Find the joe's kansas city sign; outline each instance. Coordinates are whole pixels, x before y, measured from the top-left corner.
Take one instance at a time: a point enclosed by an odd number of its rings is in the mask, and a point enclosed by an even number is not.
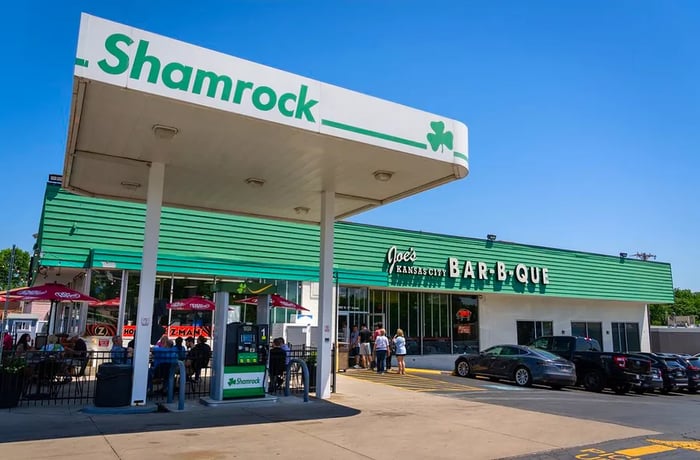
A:
[[[524,284],[540,284],[545,285],[549,284],[549,273],[547,267],[530,266],[522,263],[518,263],[512,266],[507,266],[504,262],[498,261],[490,265],[486,262],[467,260],[462,263],[455,257],[448,257],[445,268],[440,268],[416,266],[417,254],[413,247],[401,252],[396,246],[391,246],[387,252],[386,258],[388,274],[403,274],[424,276],[457,278],[477,280],[489,280],[505,282],[511,279]]]

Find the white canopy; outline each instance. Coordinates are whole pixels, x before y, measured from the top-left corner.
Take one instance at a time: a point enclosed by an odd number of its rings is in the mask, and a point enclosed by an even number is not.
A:
[[[83,194],[145,202],[149,161],[163,161],[166,165],[163,204],[175,206],[299,221],[320,222],[320,192],[331,186],[336,192],[335,218],[342,218],[468,175],[466,126],[459,122],[229,56],[88,15],[83,15],[76,59],[73,100],[63,179],[65,188]]]
[[[468,172],[467,127],[462,123],[122,25],[83,14],[74,73],[74,89],[62,186],[80,194],[146,202],[146,220],[138,309],[132,404],[142,404],[146,394],[148,345],[153,305],[161,205],[167,205],[321,224],[321,237],[317,395],[328,398],[329,388],[332,303],[333,221],[466,176]],[[212,396],[219,399],[227,380],[222,372],[225,328],[216,328]],[[225,323],[225,297],[218,298],[215,323]]]

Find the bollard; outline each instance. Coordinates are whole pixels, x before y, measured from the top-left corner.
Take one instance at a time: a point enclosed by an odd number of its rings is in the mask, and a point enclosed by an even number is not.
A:
[[[308,368],[305,361],[293,357],[287,365],[286,372],[285,384],[284,395],[289,397],[290,393],[289,387],[290,383],[290,372],[291,364],[294,363],[300,364],[302,371],[303,378],[304,384],[304,402],[309,402],[309,373]]]

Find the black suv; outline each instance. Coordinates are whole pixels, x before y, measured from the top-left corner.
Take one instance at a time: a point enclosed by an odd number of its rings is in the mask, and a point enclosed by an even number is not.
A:
[[[652,361],[652,367],[659,369],[663,379],[663,387],[659,390],[665,394],[672,391],[683,389],[688,387],[688,377],[684,365],[680,363],[676,357],[668,355],[660,355],[655,353],[641,352],[636,355],[646,357]]]
[[[700,357],[678,356],[678,360],[686,369],[688,380],[688,384],[687,389],[689,393],[696,393],[700,387]]]

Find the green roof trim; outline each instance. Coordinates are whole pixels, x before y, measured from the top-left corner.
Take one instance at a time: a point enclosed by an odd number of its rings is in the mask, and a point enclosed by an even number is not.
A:
[[[341,284],[375,287],[447,292],[487,293],[662,303],[673,303],[673,288],[670,264],[575,251],[390,228],[338,221],[335,226],[335,249],[334,266]],[[164,207],[162,213],[158,266],[159,272],[218,276],[317,281],[318,273],[320,232],[318,226],[168,207]],[[97,267],[136,270],[140,267],[146,205],[76,195],[48,183],[38,238],[42,265],[69,267]],[[461,277],[466,260],[476,267],[480,261],[492,270],[499,261],[511,272],[518,264],[538,269],[547,268],[549,283],[519,283],[513,275],[501,282],[493,276],[480,280]],[[422,274],[390,273],[387,252],[393,245],[400,252],[414,250],[416,260],[403,265],[449,272],[448,259],[458,260],[460,276],[455,278]]]

